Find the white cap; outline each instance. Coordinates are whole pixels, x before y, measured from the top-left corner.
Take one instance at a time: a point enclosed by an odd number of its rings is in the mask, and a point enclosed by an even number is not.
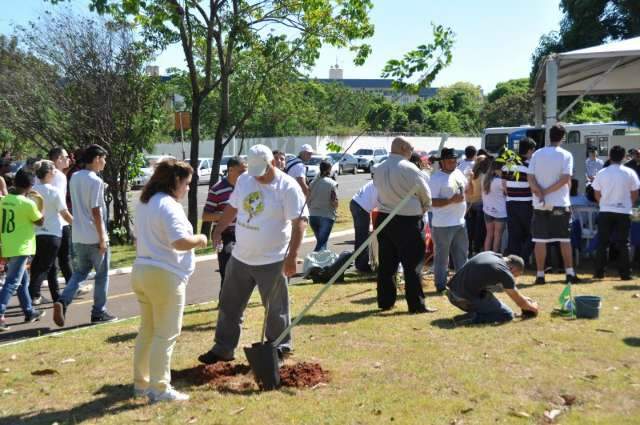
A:
[[[250,176],[257,177],[263,176],[266,173],[267,167],[273,161],[273,154],[270,148],[260,143],[249,148],[247,159],[248,169],[247,171]]]
[[[311,145],[307,144],[301,145],[300,152],[304,152],[313,153],[314,151]]]

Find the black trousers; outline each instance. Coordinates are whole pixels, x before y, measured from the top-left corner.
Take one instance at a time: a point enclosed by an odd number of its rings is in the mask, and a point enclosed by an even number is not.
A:
[[[631,222],[630,215],[610,212],[600,212],[597,217],[598,233],[598,244],[595,270],[596,274],[604,273],[607,262],[607,250],[610,244],[616,249],[618,256],[618,268],[621,277],[628,277],[631,273],[631,267],[629,255],[630,235],[630,230]]]
[[[350,211],[353,219],[355,235],[355,243],[354,250],[357,250],[366,240],[369,235],[370,223],[370,214],[357,203],[354,200],[350,200]],[[355,266],[357,270],[365,272],[370,271],[368,246],[362,252],[355,260]]]
[[[231,257],[231,254],[236,241],[235,236],[235,232],[226,232],[226,231],[222,233],[222,241],[223,245],[222,249],[218,254],[219,272],[221,277],[220,290],[221,291],[225,276],[225,270],[228,262]]]
[[[53,235],[36,235],[36,253],[32,260],[30,274],[29,292],[32,299],[41,296],[41,286],[48,274],[51,268],[55,266],[55,262],[61,243],[61,238]],[[57,279],[47,279],[53,303],[57,301],[59,294],[59,288]]]
[[[383,230],[377,235],[379,246],[379,265],[377,277],[377,298],[378,306],[383,309],[391,308],[395,303],[397,294],[394,276],[398,268],[398,264],[402,264],[404,270],[405,286],[405,295],[410,313],[425,308],[425,299],[421,283],[421,274],[423,269],[425,258],[424,223],[421,216],[395,216]],[[388,214],[380,213],[375,221],[377,225],[387,218]]]
[[[523,258],[527,265],[533,250],[533,243],[531,240],[531,226],[533,214],[533,207],[531,202],[523,201],[509,201],[506,203],[507,209],[507,223],[508,237],[507,254],[512,254],[517,255]]]
[[[484,214],[482,208],[482,202],[477,202],[479,203],[472,204],[465,215],[467,235],[468,235],[469,249],[468,257],[470,258],[474,255],[483,251],[484,243],[486,236],[486,228],[484,220]]]
[[[59,249],[57,254],[58,264],[66,283],[70,280],[72,274],[70,248],[71,249],[71,225],[65,225],[62,229],[62,236]],[[55,260],[48,271],[47,278],[50,286],[54,279],[57,283],[58,269]]]

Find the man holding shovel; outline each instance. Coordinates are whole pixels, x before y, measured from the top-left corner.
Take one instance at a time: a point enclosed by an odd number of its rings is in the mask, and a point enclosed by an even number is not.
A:
[[[296,180],[276,168],[274,158],[270,149],[263,145],[255,145],[248,150],[248,172],[239,177],[223,214],[212,236],[214,247],[220,240],[223,232],[236,218],[236,243],[226,269],[225,278],[219,302],[219,311],[213,348],[198,357],[199,361],[206,364],[232,360],[240,338],[242,317],[254,288],[257,284],[263,304],[267,310],[265,334],[267,341],[274,341],[290,323],[287,278],[296,273],[296,260],[305,230],[309,214],[305,204],[305,196]],[[291,339],[289,335],[276,347],[280,354],[291,350]]]

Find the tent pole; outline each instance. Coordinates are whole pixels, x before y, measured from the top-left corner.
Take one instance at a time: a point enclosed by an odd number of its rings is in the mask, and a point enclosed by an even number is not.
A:
[[[557,92],[558,83],[557,79],[558,75],[558,60],[557,55],[551,55],[546,62],[546,95],[545,126],[546,124],[545,133],[545,145],[549,145],[549,130],[557,121]]]
[[[534,127],[541,127],[543,124],[543,110],[544,112],[543,103],[543,98],[542,93],[536,93],[534,100]]]

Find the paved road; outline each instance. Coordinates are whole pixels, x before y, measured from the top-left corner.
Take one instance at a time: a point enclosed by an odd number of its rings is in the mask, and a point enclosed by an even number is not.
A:
[[[350,200],[360,187],[370,180],[370,174],[361,172],[356,175],[343,175],[337,177],[338,187],[338,198],[341,200]],[[200,215],[203,209],[206,200],[208,189],[208,185],[200,185],[198,189],[198,210]],[[139,198],[140,192],[139,190],[133,190],[130,193],[134,206]],[[187,206],[187,200],[186,197],[182,202],[186,212]],[[133,210],[135,215],[135,207]]]
[[[89,325],[92,302],[92,293],[78,299],[70,305],[67,313],[66,324],[65,328],[58,328],[52,321],[52,304],[48,302],[39,307],[46,311],[46,316],[39,322],[28,324],[23,323],[24,317],[18,305],[17,297],[13,297],[7,310],[6,317],[11,329],[0,333],[0,345],[17,340],[41,335],[62,330],[75,328]],[[217,300],[220,283],[217,260],[211,259],[198,262],[195,273],[190,280],[187,290],[187,304],[193,304]],[[120,318],[125,318],[139,315],[137,301],[131,289],[129,273],[110,277],[108,310]],[[352,249],[353,238],[349,231],[335,233],[340,236],[331,239],[329,248],[336,252]],[[304,256],[313,249],[314,238],[306,238],[301,250],[300,257]],[[48,290],[45,285],[43,289],[43,296],[48,297]],[[300,281],[297,277],[292,283]],[[212,321],[216,316],[212,314]]]

